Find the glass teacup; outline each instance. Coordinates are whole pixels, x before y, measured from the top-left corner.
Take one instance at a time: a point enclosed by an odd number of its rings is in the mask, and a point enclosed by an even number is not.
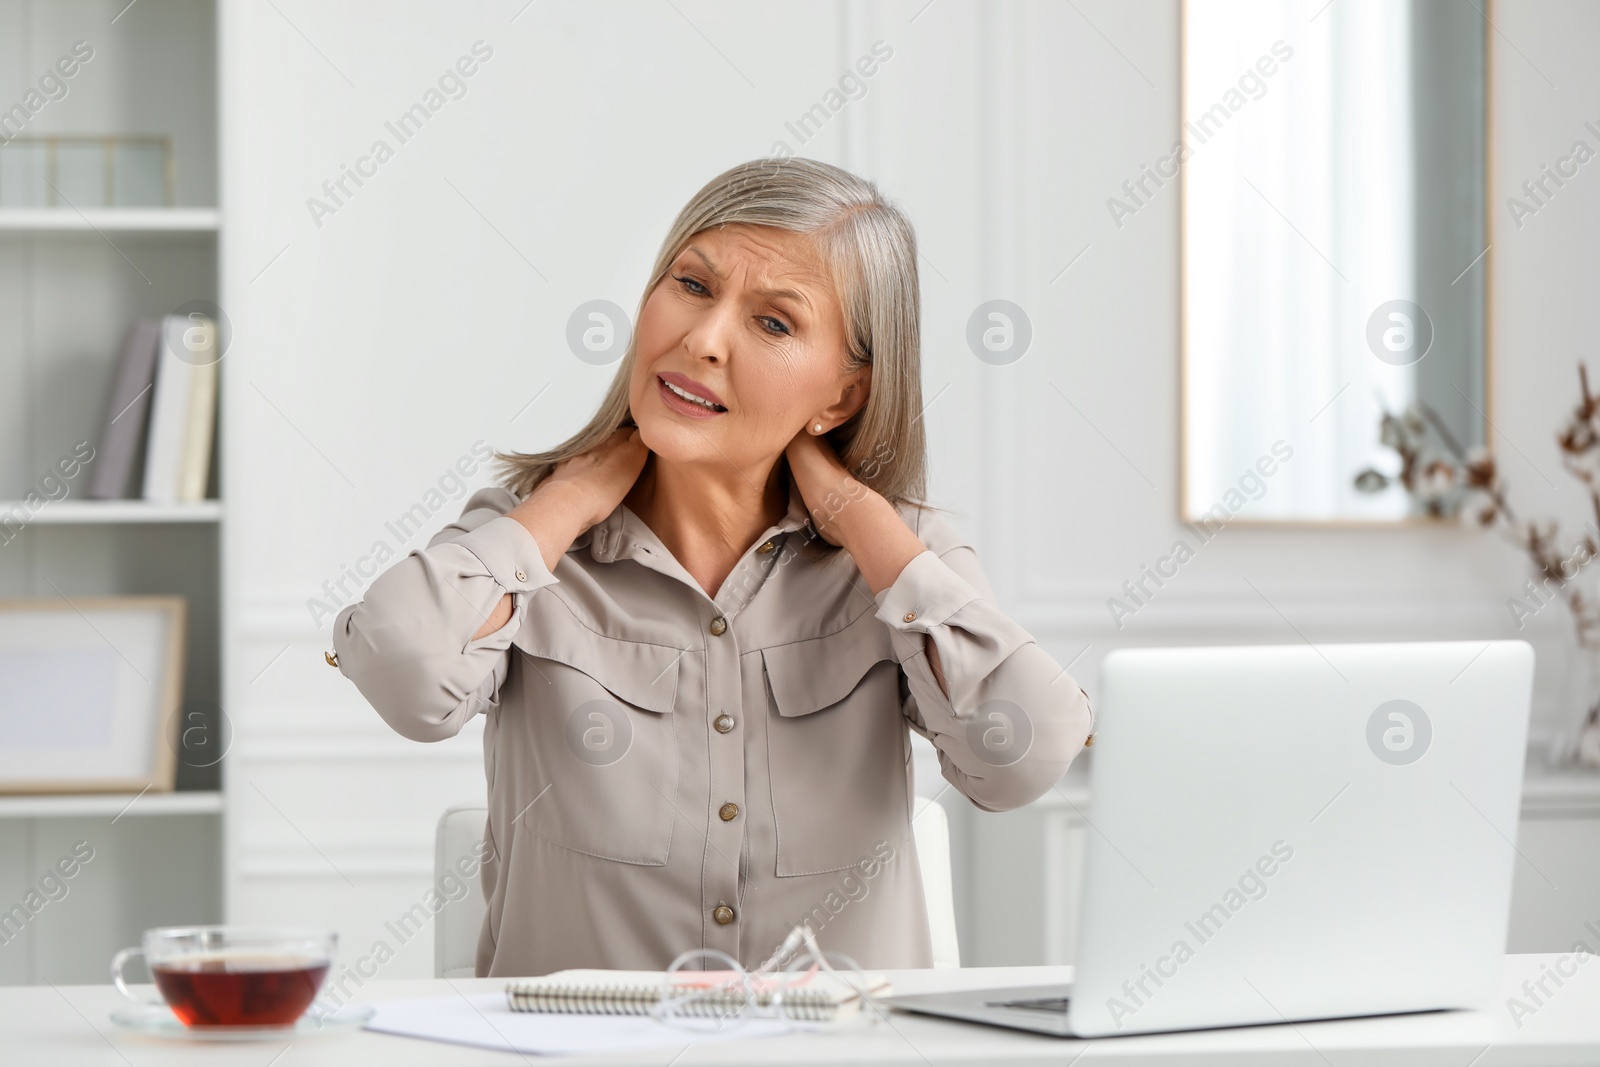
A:
[[[230,1028],[293,1027],[315,998],[330,969],[336,952],[337,934],[324,930],[255,928],[214,925],[147,929],[141,947],[121,949],[110,964],[113,983],[124,996],[139,1004],[153,1003],[137,998],[123,981],[123,965],[136,955],[144,958],[160,995],[183,1025],[193,1028]]]

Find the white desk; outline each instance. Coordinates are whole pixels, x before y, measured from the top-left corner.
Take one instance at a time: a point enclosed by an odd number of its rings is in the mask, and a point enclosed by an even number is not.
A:
[[[698,1065],[882,1063],[922,1067],[942,1065],[1041,1064],[1065,1067],[1082,1057],[1086,1063],[1113,1060],[1119,1064],[1301,1064],[1330,1067],[1418,1064],[1480,1067],[1600,1063],[1600,961],[1589,960],[1518,1029],[1504,1002],[1557,955],[1508,955],[1501,999],[1483,1012],[1446,1012],[1083,1041],[1049,1038],[899,1013],[892,1014],[892,1024],[850,1035],[813,1035],[698,1046],[674,1061],[674,1067]],[[109,1024],[108,1013],[123,1001],[110,985],[0,987],[0,1061],[10,1067],[99,1065],[129,1067],[204,1064],[292,1067],[327,1065],[509,1065],[534,1062],[533,1058],[363,1032],[302,1040],[284,1053],[285,1043],[232,1045],[179,1043],[126,1034]],[[1071,981],[1070,966],[889,972],[899,993]],[[366,984],[359,1000],[451,994],[447,981],[375,981]],[[544,1062],[667,1066],[675,1050],[602,1059],[562,1057]],[[503,989],[499,979],[454,982],[462,992]]]

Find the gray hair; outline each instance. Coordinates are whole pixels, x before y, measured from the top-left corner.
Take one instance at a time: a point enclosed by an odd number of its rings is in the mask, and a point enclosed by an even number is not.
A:
[[[733,224],[769,226],[805,235],[814,241],[831,277],[843,310],[848,351],[845,372],[872,366],[869,397],[861,409],[826,435],[843,463],[861,482],[893,503],[924,508],[926,447],[921,417],[920,314],[916,240],[911,222],[899,208],[882,197],[874,183],[819,160],[793,158],[753,160],[731,168],[707,183],[683,208],[663,242],[634,318],[691,238],[705,230]],[[582,429],[552,449],[535,453],[495,452],[503,486],[523,499],[563,460],[594,448],[619,428],[634,425],[629,405],[629,389],[636,353],[635,334],[597,411]]]

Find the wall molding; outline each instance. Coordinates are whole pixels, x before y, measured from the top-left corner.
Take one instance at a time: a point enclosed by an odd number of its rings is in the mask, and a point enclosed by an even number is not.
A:
[[[429,744],[408,741],[395,735],[397,743],[378,738],[361,738],[281,737],[268,740],[254,739],[238,742],[228,756],[235,766],[252,764],[313,763],[351,763],[366,767],[390,763],[458,763],[481,769],[483,758],[481,743],[475,746],[445,742]],[[471,740],[458,735],[455,740]]]
[[[1229,630],[1282,630],[1289,639],[1297,639],[1284,619],[1305,630],[1351,627],[1404,630],[1433,629],[1456,634],[1476,627],[1499,637],[1512,628],[1512,620],[1502,605],[1488,603],[1480,596],[1446,596],[1418,593],[1395,595],[1354,595],[1332,591],[1267,592],[1270,603],[1241,582],[1226,586],[1208,585],[1158,590],[1116,629],[1106,602],[1117,591],[1078,589],[1056,598],[1024,601],[1012,607],[1010,615],[1030,631],[1108,631],[1120,641],[1138,644],[1141,633],[1196,630],[1215,635],[1208,643],[1223,643]],[[1533,641],[1561,636],[1555,611],[1547,621],[1542,612],[1518,635]]]
[[[391,858],[371,858],[339,861],[339,871],[334,870],[315,853],[309,856],[241,854],[235,861],[236,877],[245,881],[296,880],[344,885],[346,876],[361,889],[361,878],[406,879],[429,878],[433,872],[431,843],[427,848],[395,853]]]

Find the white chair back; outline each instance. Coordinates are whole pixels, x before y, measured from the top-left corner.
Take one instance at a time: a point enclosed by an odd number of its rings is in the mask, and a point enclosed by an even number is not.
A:
[[[952,888],[952,873],[948,820],[943,807],[921,796],[915,802],[912,824],[929,919],[935,967],[959,967],[959,952]],[[487,907],[478,876],[473,876],[469,893],[435,915],[434,972],[436,977],[473,977],[477,945]],[[436,829],[435,882],[448,871],[459,871],[458,860],[469,870],[484,833],[487,809],[481,802],[452,805],[441,817]]]

